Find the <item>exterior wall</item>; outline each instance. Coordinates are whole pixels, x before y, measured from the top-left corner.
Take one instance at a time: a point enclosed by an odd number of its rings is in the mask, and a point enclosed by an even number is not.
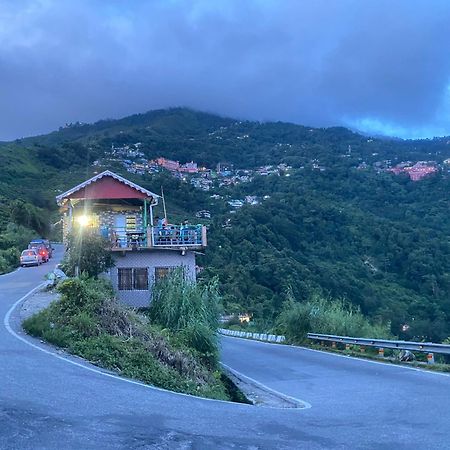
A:
[[[138,208],[129,208],[127,209],[123,207],[118,206],[107,209],[102,209],[96,208],[93,212],[99,216],[100,229],[104,227],[110,229],[114,228],[114,218],[116,215],[135,216],[136,218],[136,228],[139,229],[143,228],[142,211]]]
[[[141,250],[139,251],[129,251],[122,253],[118,252],[114,253],[115,265],[110,271],[110,275],[112,283],[117,293],[117,298],[126,305],[137,307],[144,307],[149,306],[151,293],[151,289],[154,283],[155,267],[175,267],[184,266],[187,274],[188,278],[195,281],[196,276],[195,265],[195,253],[187,250],[183,256],[181,251],[167,250]],[[136,290],[118,290],[118,268],[148,268],[148,280],[149,290],[144,291]]]

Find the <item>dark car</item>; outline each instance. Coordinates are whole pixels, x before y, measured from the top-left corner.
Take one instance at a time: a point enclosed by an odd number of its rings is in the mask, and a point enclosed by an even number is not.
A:
[[[50,240],[44,239],[34,239],[36,240],[32,240],[29,245],[28,248],[36,248],[42,245],[46,248],[48,254],[48,258],[47,259],[52,257],[53,248],[52,247],[49,241]]]
[[[31,249],[36,251],[41,257],[43,262],[48,262],[50,255],[48,250],[44,244],[35,242],[31,242],[28,247],[28,249]]]

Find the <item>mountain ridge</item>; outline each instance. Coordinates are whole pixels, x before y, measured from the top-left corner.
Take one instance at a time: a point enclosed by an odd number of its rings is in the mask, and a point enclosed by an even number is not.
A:
[[[406,338],[425,338],[440,340],[450,336],[450,291],[449,244],[450,226],[448,216],[450,184],[448,171],[442,161],[450,157],[450,149],[446,139],[403,141],[369,138],[342,127],[314,128],[280,122],[265,123],[236,120],[179,108],[134,115],[118,120],[102,121],[89,125],[75,125],[49,134],[0,145],[0,161],[3,166],[0,193],[4,200],[0,209],[4,225],[8,220],[8,205],[19,197],[57,217],[54,196],[107,167],[156,192],[164,187],[170,212],[195,219],[194,212],[204,209],[211,211],[208,251],[198,259],[204,279],[219,276],[227,310],[247,310],[257,319],[270,323],[281,309],[288,291],[293,293],[298,301],[306,300],[317,292],[336,298],[343,297],[362,308],[364,313],[376,320],[391,321],[393,333]],[[253,174],[249,182],[219,186],[220,177],[213,182],[211,191],[202,191],[165,172],[141,175],[128,172],[122,156],[112,155],[112,148],[134,147],[138,142],[144,161],[161,156],[183,162],[195,161],[212,169],[220,162],[230,163],[236,170],[249,170]],[[440,169],[416,183],[405,174],[395,175],[386,168],[403,163],[432,160]],[[247,205],[231,213],[227,200],[243,198],[247,195],[268,199],[253,206]],[[283,169],[267,176],[258,175],[257,168],[268,165],[275,167],[280,164],[291,167],[287,177]],[[407,323],[410,331],[401,335],[401,327]],[[212,199],[211,194],[216,194],[222,198]]]

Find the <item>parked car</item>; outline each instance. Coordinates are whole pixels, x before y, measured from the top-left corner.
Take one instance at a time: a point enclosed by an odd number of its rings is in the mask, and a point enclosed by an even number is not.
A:
[[[36,249],[27,249],[22,251],[20,258],[20,264],[23,268],[25,266],[34,265],[39,266],[43,261],[42,255],[40,255],[38,250]]]
[[[29,249],[34,248],[34,249],[38,249],[40,254],[43,256],[44,262],[47,262],[52,256],[52,248],[49,241],[47,240],[41,239],[38,239],[31,241],[28,246]]]

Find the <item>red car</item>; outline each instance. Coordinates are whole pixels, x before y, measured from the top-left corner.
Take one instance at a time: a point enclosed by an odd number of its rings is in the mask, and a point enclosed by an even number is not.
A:
[[[31,242],[29,245],[29,249],[34,249],[41,257],[43,262],[48,262],[49,258],[50,258],[48,250],[45,245]]]

